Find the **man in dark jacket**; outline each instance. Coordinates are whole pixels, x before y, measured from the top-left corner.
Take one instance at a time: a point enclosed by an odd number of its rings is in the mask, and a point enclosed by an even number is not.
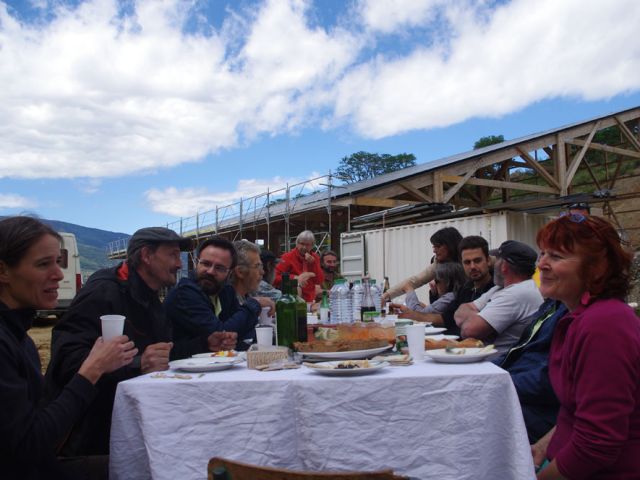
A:
[[[548,357],[552,339],[556,324],[567,312],[567,308],[560,302],[548,299],[540,307],[530,318],[530,322],[517,343],[508,352],[492,361],[497,365],[509,372],[519,397],[526,427],[531,445],[535,443],[555,425],[559,404],[548,377]]]
[[[220,331],[236,332],[238,337],[237,349],[247,349],[243,339],[251,339],[254,335],[254,329],[261,311],[261,299],[247,298],[241,305],[234,289],[227,281],[230,272],[238,267],[245,268],[244,261],[239,262],[237,253],[232,243],[220,237],[211,237],[200,245],[197,252],[197,263],[195,271],[187,278],[181,279],[177,286],[170,291],[165,301],[167,316],[174,327],[174,340],[186,340]],[[253,262],[260,263],[259,256]],[[273,305],[271,300],[268,304]]]
[[[191,241],[166,228],[155,227],[138,230],[129,240],[126,261],[115,267],[98,271],[92,276],[74,299],[67,312],[52,331],[52,355],[46,377],[46,389],[48,398],[55,398],[60,390],[70,379],[87,356],[96,339],[101,335],[100,315],[119,314],[125,316],[124,334],[130,338],[141,353],[131,364],[102,377],[96,385],[97,395],[80,423],[75,426],[62,451],[65,456],[108,454],[111,416],[117,383],[141,374],[168,369],[169,358],[183,358],[191,354],[209,350],[214,351],[236,342],[235,335],[205,336],[173,344],[171,326],[166,318],[158,296],[159,289],[175,284],[177,271],[181,268],[180,252],[191,247]]]

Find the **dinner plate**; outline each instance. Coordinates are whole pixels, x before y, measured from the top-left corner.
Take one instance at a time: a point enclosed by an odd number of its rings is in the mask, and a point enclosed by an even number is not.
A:
[[[177,360],[169,362],[169,365],[172,370],[179,370],[189,372],[209,372],[228,369],[233,367],[235,365],[242,362],[242,360],[235,357],[230,358],[231,361],[226,360],[230,357],[212,357],[210,358],[193,358]]]
[[[332,361],[330,362],[322,362],[311,365],[306,365],[309,371],[323,375],[332,376],[353,376],[370,374],[378,371],[390,365],[385,361],[369,361],[370,367],[364,368],[353,368],[349,369],[345,368],[341,369],[335,367],[344,361]]]
[[[191,356],[191,358],[205,358],[221,362],[219,363],[232,362],[239,360],[244,360],[246,356],[246,352],[234,352],[235,356],[217,356],[214,352],[210,352],[197,354]]]
[[[428,335],[428,339],[431,340],[435,341],[448,340],[458,340],[460,337],[456,335],[438,334],[431,334],[433,335]]]
[[[441,333],[447,330],[443,327],[437,327],[429,326],[425,328],[425,335],[432,335]]]
[[[426,355],[436,362],[445,363],[469,363],[481,361],[498,352],[494,349],[487,351],[481,352],[482,348],[456,348],[456,350],[464,350],[464,353],[460,354],[453,353],[449,353],[444,349],[429,350],[425,351]]]
[[[377,354],[389,349],[393,345],[387,345],[387,346],[363,350],[344,351],[336,352],[301,352],[305,358],[330,359],[340,359],[344,360],[353,359],[363,359]]]

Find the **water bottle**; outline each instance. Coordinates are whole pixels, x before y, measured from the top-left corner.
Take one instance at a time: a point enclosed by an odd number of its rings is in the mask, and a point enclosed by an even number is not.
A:
[[[340,323],[340,301],[338,292],[341,285],[345,283],[344,279],[336,279],[329,293],[330,303],[330,314],[329,323],[333,324]]]
[[[380,311],[382,307],[381,306],[381,301],[382,293],[379,286],[377,284],[375,279],[371,279],[370,281],[371,287],[371,292],[373,297],[374,303],[375,308],[376,306],[376,311]]]
[[[361,284],[360,280],[355,280],[353,287],[351,290],[352,294],[352,318],[356,319],[361,317],[360,309],[362,304],[363,288],[362,284]]]
[[[372,321],[371,317],[366,318],[365,313],[368,312],[375,312],[376,310],[372,293],[370,281],[366,279],[364,280],[363,291],[362,302],[360,310],[360,320],[364,322],[365,321]]]
[[[351,292],[347,283],[344,281],[339,284],[338,294],[340,309],[340,323],[353,323],[354,319],[353,314],[351,296]]]

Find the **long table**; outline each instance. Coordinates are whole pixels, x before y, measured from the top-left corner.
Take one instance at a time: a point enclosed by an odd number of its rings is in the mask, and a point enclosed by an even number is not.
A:
[[[534,469],[517,395],[508,374],[489,362],[455,365],[437,364],[428,360],[408,367],[389,367],[371,375],[347,377],[323,377],[306,369],[260,372],[240,366],[187,379],[140,377],[120,383],[117,391],[112,420],[110,474],[112,479],[203,479],[209,458],[219,456],[255,464],[304,470],[372,470],[391,467],[396,473],[423,479],[534,479]]]

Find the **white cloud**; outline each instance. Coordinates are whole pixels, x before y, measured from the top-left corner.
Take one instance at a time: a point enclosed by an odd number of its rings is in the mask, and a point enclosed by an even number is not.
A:
[[[474,117],[487,117],[504,115],[545,99],[560,97],[574,97],[590,100],[605,99],[615,95],[640,89],[640,42],[632,41],[640,24],[640,11],[635,0],[616,0],[607,4],[606,9],[597,3],[578,0],[515,0],[489,12],[481,1],[471,10],[467,2],[452,2],[445,12],[450,30],[447,42],[417,49],[404,57],[387,59],[382,57],[363,63],[346,74],[337,89],[336,117],[353,124],[362,135],[377,138],[413,130],[447,126]]]
[[[4,194],[0,193],[0,208],[7,209],[18,209],[33,208],[37,206],[37,202],[34,200],[15,194]]]
[[[177,217],[187,217],[207,211],[215,210],[216,206],[223,207],[236,203],[243,198],[245,213],[247,209],[259,208],[266,203],[266,191],[271,192],[270,200],[284,197],[287,184],[291,187],[291,197],[301,193],[309,193],[322,187],[322,183],[327,181],[314,171],[307,179],[277,176],[270,179],[243,179],[239,180],[235,191],[225,192],[211,192],[205,188],[184,188],[168,187],[164,189],[151,189],[145,192],[145,198],[152,211]],[[261,196],[256,200],[251,200],[256,196]]]
[[[436,8],[445,4],[448,0],[388,0],[384,1],[376,0],[364,0],[358,5],[364,26],[372,30],[384,33],[391,33],[406,26],[416,26],[421,25],[430,21]]]

